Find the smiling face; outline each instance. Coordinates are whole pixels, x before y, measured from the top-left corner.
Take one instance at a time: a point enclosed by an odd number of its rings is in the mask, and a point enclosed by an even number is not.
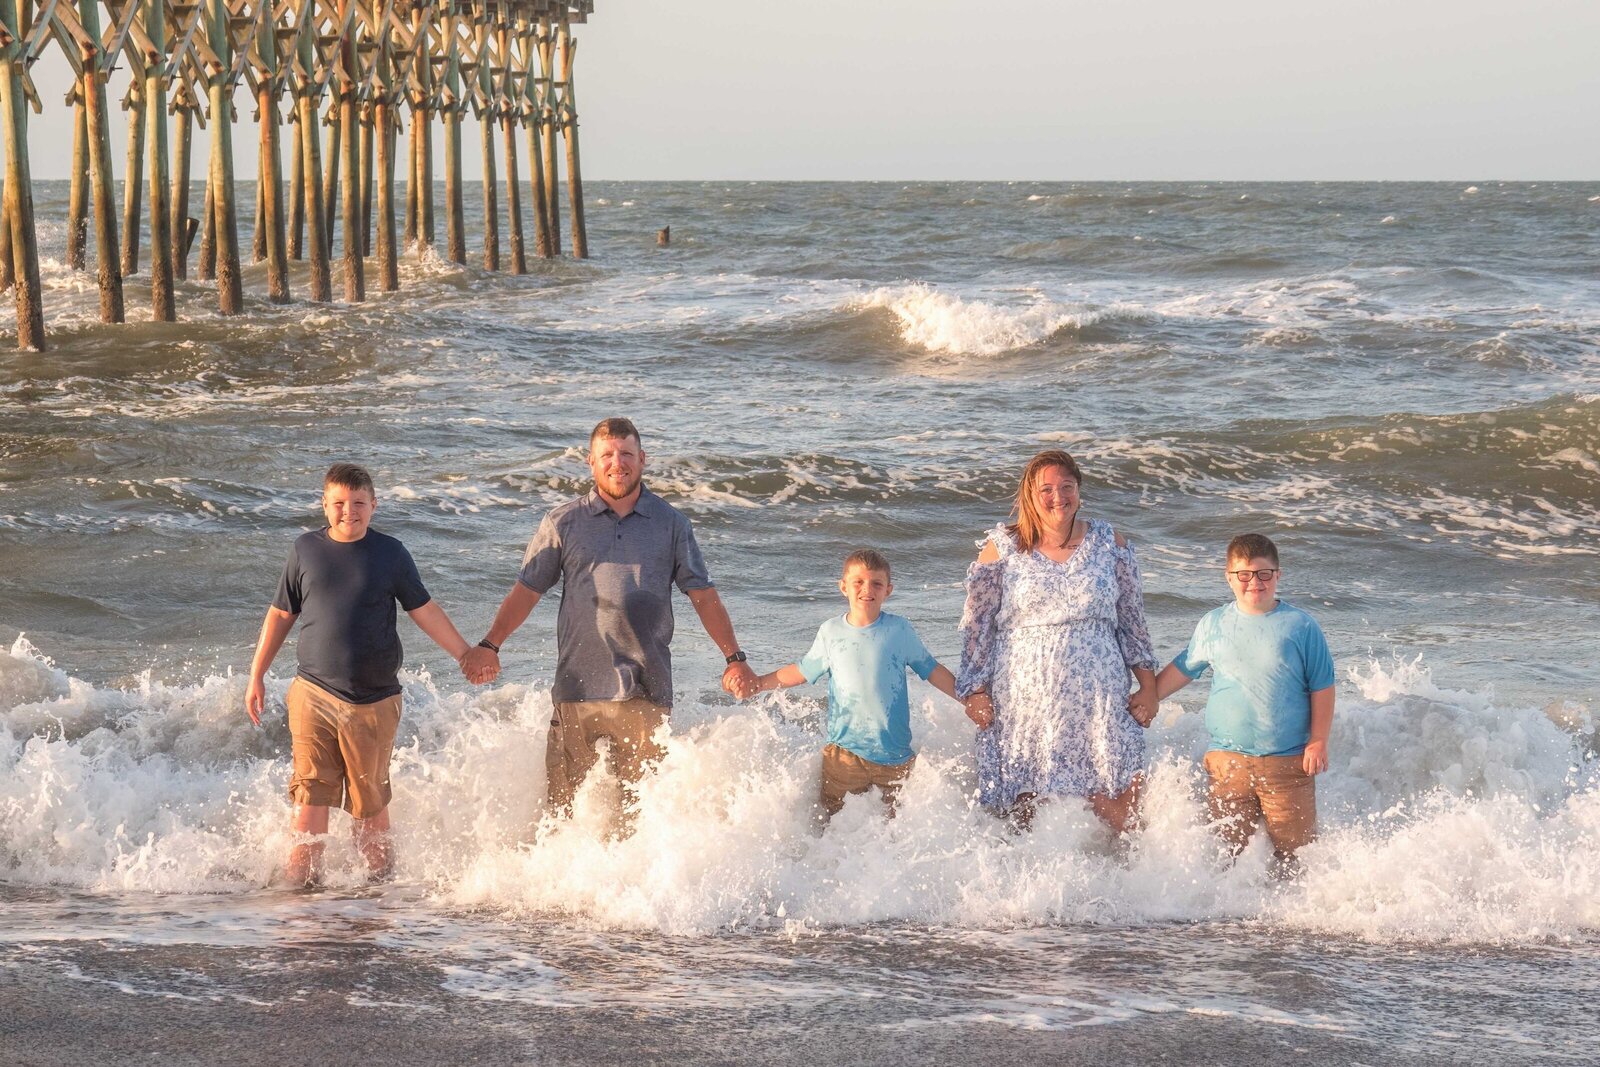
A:
[[[596,487],[602,496],[612,502],[623,501],[636,493],[640,486],[646,457],[637,437],[620,437],[598,436],[591,440],[589,463]]]
[[[883,605],[892,592],[892,584],[888,573],[874,569],[860,563],[850,563],[840,581],[840,589],[849,604],[849,620],[856,625],[869,625],[877,620],[882,611]]]
[[[1270,557],[1258,556],[1247,559],[1232,557],[1227,562],[1227,581],[1235,596],[1238,608],[1248,614],[1264,614],[1273,610],[1277,602],[1277,590],[1280,573],[1277,562]],[[1271,572],[1265,580],[1260,576],[1266,572]]]
[[[1032,502],[1043,526],[1059,534],[1070,534],[1068,527],[1080,504],[1080,488],[1078,480],[1064,467],[1050,466],[1042,469],[1035,478],[1031,493]]]
[[[349,543],[361,540],[366,534],[376,505],[374,494],[366,488],[355,488],[334,484],[324,486],[323,508],[329,527],[329,535],[332,540]]]

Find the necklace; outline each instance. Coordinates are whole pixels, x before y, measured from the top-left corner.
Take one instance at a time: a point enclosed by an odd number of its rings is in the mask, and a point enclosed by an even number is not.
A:
[[[1070,520],[1066,536],[1059,545],[1054,546],[1057,551],[1064,550],[1070,546],[1076,544],[1081,538],[1074,539],[1078,514],[1081,509],[1081,503],[1074,511]]]

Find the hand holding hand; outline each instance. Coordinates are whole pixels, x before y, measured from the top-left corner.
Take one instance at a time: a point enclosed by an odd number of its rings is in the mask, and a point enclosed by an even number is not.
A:
[[[727,666],[722,677],[722,688],[739,700],[743,700],[759,692],[759,684],[755,671],[745,662],[736,662]]]
[[[966,698],[964,702],[964,709],[967,716],[977,725],[980,730],[985,729],[993,722],[994,712],[992,700],[986,692],[975,692]]]
[[[1148,728],[1153,721],[1159,710],[1159,702],[1156,698],[1154,692],[1145,687],[1141,687],[1132,692],[1129,697],[1128,706],[1130,715],[1143,727]]]
[[[492,649],[480,645],[472,648],[461,658],[460,665],[464,677],[473,685],[481,685],[494,681],[500,671],[499,655]]]
[[[1308,775],[1314,776],[1327,770],[1328,766],[1327,741],[1310,741],[1304,750],[1302,763],[1304,772]]]
[[[247,712],[255,725],[259,726],[261,722],[261,715],[264,710],[265,698],[264,679],[259,677],[251,677],[248,683],[245,700]]]

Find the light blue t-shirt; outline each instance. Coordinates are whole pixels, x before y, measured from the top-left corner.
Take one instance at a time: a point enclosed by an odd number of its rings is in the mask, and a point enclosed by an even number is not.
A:
[[[869,627],[855,627],[843,615],[829,619],[820,626],[812,648],[797,665],[809,684],[829,676],[828,741],[867,760],[882,764],[900,764],[912,758],[909,699],[906,672],[908,668],[926,681],[938,665],[907,619],[884,611]]]
[[[1213,679],[1204,717],[1214,748],[1256,756],[1294,755],[1303,751],[1310,737],[1310,693],[1335,685],[1334,665],[1322,629],[1308,613],[1280,599],[1273,611],[1257,616],[1240,611],[1234,602],[1210,611],[1200,620],[1186,649],[1172,663],[1191,680],[1212,669]]]

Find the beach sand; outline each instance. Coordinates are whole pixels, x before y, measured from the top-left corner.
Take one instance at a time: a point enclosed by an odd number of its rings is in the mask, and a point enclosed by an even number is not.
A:
[[[19,1067],[148,1062],[170,1067],[217,1064],[645,1064],[649,1063],[842,1065],[947,1063],[1082,1064],[1161,1062],[1192,1064],[1281,1064],[1286,1058],[1318,1063],[1437,1064],[1440,1058],[1395,1056],[1369,1041],[1270,1024],[1190,1015],[1164,1015],[1066,1030],[1034,1030],[976,1020],[902,1028],[874,1021],[873,1005],[802,1007],[776,1000],[770,1010],[720,1011],[686,1003],[677,1011],[641,1011],[636,1008],[553,1007],[460,998],[441,991],[439,971],[368,946],[328,947],[304,954],[298,965],[263,968],[259,952],[182,948],[79,946],[67,966],[45,971],[12,965],[0,970],[0,1062]],[[233,991],[209,1001],[203,994],[158,992],[154,977],[187,969]],[[1457,1063],[1489,1062],[1464,1050]],[[243,987],[258,1004],[239,999]]]

